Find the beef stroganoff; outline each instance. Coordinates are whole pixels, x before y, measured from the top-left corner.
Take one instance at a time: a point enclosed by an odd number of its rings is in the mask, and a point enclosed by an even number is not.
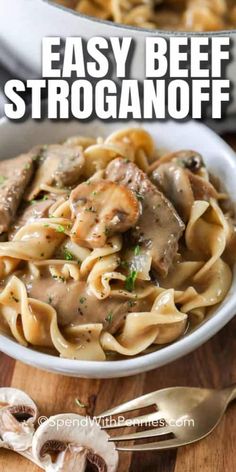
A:
[[[162,29],[176,31],[212,31],[230,29],[235,29],[236,25],[236,9],[235,0],[54,0],[58,3],[84,14],[104,20],[109,20],[128,25],[139,27],[155,29]]]
[[[167,344],[177,340],[193,324],[199,323],[207,316],[213,316],[212,311],[225,297],[232,283],[231,262],[235,253],[235,231],[229,198],[208,171],[200,154],[190,150],[161,154],[156,150],[151,136],[144,129],[128,128],[114,133],[106,138],[72,137],[62,144],[39,146],[16,158],[0,162],[0,275],[1,281],[0,304],[0,326],[3,333],[13,336],[19,343],[72,359],[101,360],[109,359],[111,354],[118,356],[132,356],[147,352],[148,348]]]

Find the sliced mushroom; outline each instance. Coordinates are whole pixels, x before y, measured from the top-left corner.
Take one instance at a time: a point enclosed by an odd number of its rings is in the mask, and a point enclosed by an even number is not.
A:
[[[157,187],[172,203],[183,220],[184,222],[188,221],[193,203],[194,203],[194,197],[190,182],[186,170],[172,162],[163,164],[154,170],[151,176],[151,180]]]
[[[203,164],[201,156],[195,152],[195,156],[192,151],[183,151],[181,152],[172,154],[172,158],[168,161],[164,162],[160,165],[153,171],[150,177],[152,181],[165,195],[172,203],[180,215],[184,222],[188,221],[190,213],[194,200],[204,200],[209,201],[211,197],[216,199],[220,196],[211,183],[206,179],[197,174]]]
[[[177,153],[176,159],[187,169],[188,169],[192,172],[198,172],[204,165],[203,159],[201,155],[198,152],[194,151],[179,151],[181,152]]]
[[[16,451],[24,451],[31,447],[32,440],[34,432],[34,424],[36,420],[38,412],[36,405],[30,397],[20,390],[12,388],[0,388],[0,447],[10,448]]]
[[[73,215],[76,219],[75,223],[72,229],[71,240],[83,246],[91,248],[104,247],[108,236],[118,232],[125,232],[137,223],[140,213],[140,205],[134,193],[128,187],[111,182],[100,180],[101,181],[87,182],[83,183],[78,186],[71,192],[70,199],[70,203]]]
[[[40,463],[41,467],[48,472],[84,472],[90,468],[96,472],[116,472],[118,463],[118,454],[113,443],[108,441],[109,437],[107,433],[101,429],[95,420],[75,414],[62,414],[51,417],[41,425],[40,425],[33,438],[32,448],[33,458]]]

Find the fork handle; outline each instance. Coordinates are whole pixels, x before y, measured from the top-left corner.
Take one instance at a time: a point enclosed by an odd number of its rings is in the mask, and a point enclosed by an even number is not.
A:
[[[224,389],[223,390],[224,393],[227,397],[227,402],[228,404],[232,401],[236,399],[236,384],[233,384],[233,385]]]

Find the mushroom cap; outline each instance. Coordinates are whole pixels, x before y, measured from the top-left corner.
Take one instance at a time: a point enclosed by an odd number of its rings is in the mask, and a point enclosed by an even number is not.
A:
[[[34,432],[34,424],[38,414],[38,410],[36,405],[30,397],[23,391],[13,388],[0,388],[0,447],[10,448],[16,451],[22,451],[31,447],[32,439]]]
[[[43,450],[47,442],[54,446],[55,452],[63,452],[62,443],[68,446],[74,445],[77,450],[82,447],[92,451],[95,455],[99,456],[105,461],[107,468],[107,472],[116,472],[118,463],[118,455],[113,442],[108,442],[109,436],[99,425],[94,419],[76,414],[61,414],[50,417],[47,421],[40,425],[33,438],[32,447],[33,457],[40,463],[42,467],[49,472],[61,470],[61,458],[57,461],[52,462],[50,455],[46,453],[42,454]]]
[[[31,397],[21,390],[20,389],[12,388],[8,387],[10,388],[0,388],[0,410],[4,404],[11,406],[16,405],[26,405],[34,409],[35,411],[35,416],[35,420],[37,415],[37,407],[33,400],[32,401]]]

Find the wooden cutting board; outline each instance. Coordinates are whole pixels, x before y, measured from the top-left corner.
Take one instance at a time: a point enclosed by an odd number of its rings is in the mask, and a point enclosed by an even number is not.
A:
[[[97,414],[120,403],[160,388],[179,385],[190,386],[220,388],[236,382],[236,317],[218,334],[193,353],[171,364],[147,373],[123,379],[97,380],[75,379],[40,371],[17,362],[0,353],[0,386],[11,386],[25,390],[37,403],[41,414],[47,416],[64,412],[73,412],[81,414]],[[236,468],[235,446],[236,442],[236,401],[230,407],[217,429],[207,438],[198,443],[172,451],[168,451],[161,453],[154,452],[138,453],[121,453],[118,472],[234,472]],[[0,472],[40,472],[38,468],[17,455],[11,451],[0,451]],[[86,405],[86,409],[78,407],[75,402],[76,397]],[[230,135],[227,140],[236,145],[236,138]]]

